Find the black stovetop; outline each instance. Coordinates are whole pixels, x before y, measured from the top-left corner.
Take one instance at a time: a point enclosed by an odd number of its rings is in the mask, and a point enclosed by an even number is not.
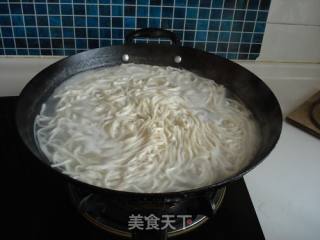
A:
[[[1,174],[3,178],[4,187],[1,194],[5,202],[2,206],[2,219],[6,224],[1,228],[8,232],[10,239],[16,239],[15,237],[19,235],[26,239],[42,240],[59,239],[92,239],[97,240],[102,239],[106,240],[117,239],[96,228],[85,221],[71,204],[69,197],[66,191],[65,183],[50,174],[50,171],[37,161],[22,143],[16,131],[13,114],[17,97],[1,97],[0,102],[0,157],[2,164]],[[222,204],[215,217],[197,229],[185,235],[173,238],[179,240],[186,239],[190,240],[195,239],[199,239],[203,240],[210,239],[264,239],[262,231],[244,181],[242,179],[234,183],[228,185],[225,197]]]

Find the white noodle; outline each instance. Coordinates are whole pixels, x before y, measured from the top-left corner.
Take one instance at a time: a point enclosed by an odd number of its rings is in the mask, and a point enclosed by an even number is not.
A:
[[[144,65],[128,64],[77,74],[62,84],[42,107],[35,121],[35,130],[40,148],[52,162],[52,166],[61,169],[64,173],[84,182],[106,188],[136,192],[162,192],[186,190],[208,185],[235,174],[248,164],[249,160],[253,158],[258,144],[257,126],[250,113],[240,102],[226,97],[226,89],[213,81],[198,76],[188,71],[173,68]]]

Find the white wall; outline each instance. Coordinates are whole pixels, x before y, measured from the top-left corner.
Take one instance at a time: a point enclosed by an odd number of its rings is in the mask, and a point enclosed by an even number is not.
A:
[[[258,60],[294,62],[320,62],[320,0],[272,0],[271,4],[264,37],[262,45],[261,53]]]

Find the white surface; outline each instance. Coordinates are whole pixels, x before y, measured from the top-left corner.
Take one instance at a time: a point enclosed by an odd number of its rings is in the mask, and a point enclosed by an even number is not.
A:
[[[258,60],[265,61],[272,61],[303,62],[320,62],[320,48],[318,44],[320,37],[320,0],[272,0],[269,12],[260,55]]]
[[[320,0],[272,0],[271,3],[272,3],[269,10],[269,22],[278,23],[302,24],[307,25],[320,25],[320,13],[319,15],[320,7]]]
[[[281,137],[277,146],[262,164],[246,175],[245,180],[265,236],[268,240],[291,239],[302,239],[306,240],[320,239],[320,190],[319,186],[320,180],[320,140],[313,137],[285,123]],[[307,99],[320,88],[320,64],[283,64],[243,61],[240,64],[254,72],[268,84],[278,98],[285,115]],[[46,66],[60,58],[0,58],[0,96],[17,95],[32,76]]]

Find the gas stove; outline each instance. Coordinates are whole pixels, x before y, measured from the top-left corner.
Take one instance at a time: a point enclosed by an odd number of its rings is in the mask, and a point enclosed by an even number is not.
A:
[[[4,212],[7,225],[5,229],[12,238],[17,235],[22,236],[27,239],[58,239],[62,238],[79,239],[93,239],[97,240],[104,239],[114,240],[119,239],[130,239],[130,235],[126,230],[126,223],[116,224],[112,217],[107,214],[100,216],[97,201],[90,200],[92,196],[62,181],[41,165],[22,143],[17,133],[14,122],[14,114],[16,97],[1,97],[0,102],[0,111],[1,135],[0,154],[3,165],[2,174],[5,178],[5,197]],[[212,202],[217,211],[214,217],[210,219],[200,215],[190,217],[188,227],[182,228],[176,225],[176,230],[169,234],[169,238],[180,240],[186,239],[190,240],[195,239],[228,239],[243,238],[259,240],[265,239],[244,181],[240,179],[239,181],[229,184],[226,189],[222,189],[213,197]],[[117,209],[111,204],[104,204],[103,209],[112,210],[114,216]]]

